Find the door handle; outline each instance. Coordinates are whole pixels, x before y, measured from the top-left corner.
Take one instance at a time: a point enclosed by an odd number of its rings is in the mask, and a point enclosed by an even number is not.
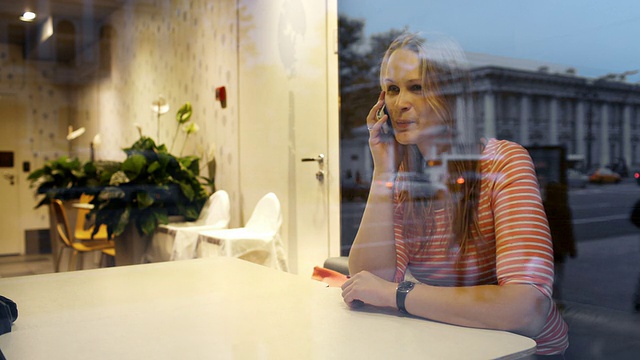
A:
[[[324,154],[320,154],[315,158],[302,158],[301,161],[304,162],[312,162],[314,161],[318,163],[319,169],[315,174],[316,178],[319,182],[323,182],[325,175],[325,174],[323,170],[324,158],[325,158]]]
[[[317,161],[319,165],[322,165],[324,161],[324,154],[320,154],[315,158],[302,158],[301,160],[302,162],[306,162]]]

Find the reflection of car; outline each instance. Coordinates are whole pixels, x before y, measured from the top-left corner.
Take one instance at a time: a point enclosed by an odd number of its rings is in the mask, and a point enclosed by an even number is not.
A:
[[[573,169],[568,169],[567,172],[567,179],[569,187],[575,187],[582,188],[586,187],[586,186],[589,181],[589,177],[585,174],[584,174],[577,170]]]
[[[605,167],[600,167],[589,176],[589,181],[593,183],[601,183],[599,184],[608,183],[617,183],[621,181],[620,175]]]
[[[635,172],[634,170],[634,177],[636,181],[638,184],[639,186],[640,184],[640,170],[636,170]]]

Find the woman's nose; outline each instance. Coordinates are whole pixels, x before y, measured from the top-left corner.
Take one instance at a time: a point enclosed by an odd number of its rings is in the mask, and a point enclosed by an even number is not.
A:
[[[397,105],[399,109],[404,110],[411,108],[411,104],[407,93],[401,90],[396,99],[396,105]]]

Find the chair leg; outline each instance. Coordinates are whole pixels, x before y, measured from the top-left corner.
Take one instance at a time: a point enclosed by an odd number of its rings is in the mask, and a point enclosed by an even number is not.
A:
[[[70,256],[69,261],[68,267],[68,271],[77,270],[77,255],[78,253],[75,249]]]
[[[60,270],[60,265],[64,247],[60,247],[56,261],[54,265],[54,268],[55,272],[59,272]]]
[[[84,257],[86,253],[82,252],[84,253],[78,253],[78,255],[76,259],[76,269],[83,270],[84,264]]]

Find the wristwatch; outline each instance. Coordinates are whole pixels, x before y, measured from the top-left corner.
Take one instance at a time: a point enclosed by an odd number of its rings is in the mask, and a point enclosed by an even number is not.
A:
[[[415,287],[415,283],[408,281],[401,281],[398,285],[396,292],[396,301],[398,309],[402,312],[408,314],[408,313],[405,307],[405,301],[407,294]]]

